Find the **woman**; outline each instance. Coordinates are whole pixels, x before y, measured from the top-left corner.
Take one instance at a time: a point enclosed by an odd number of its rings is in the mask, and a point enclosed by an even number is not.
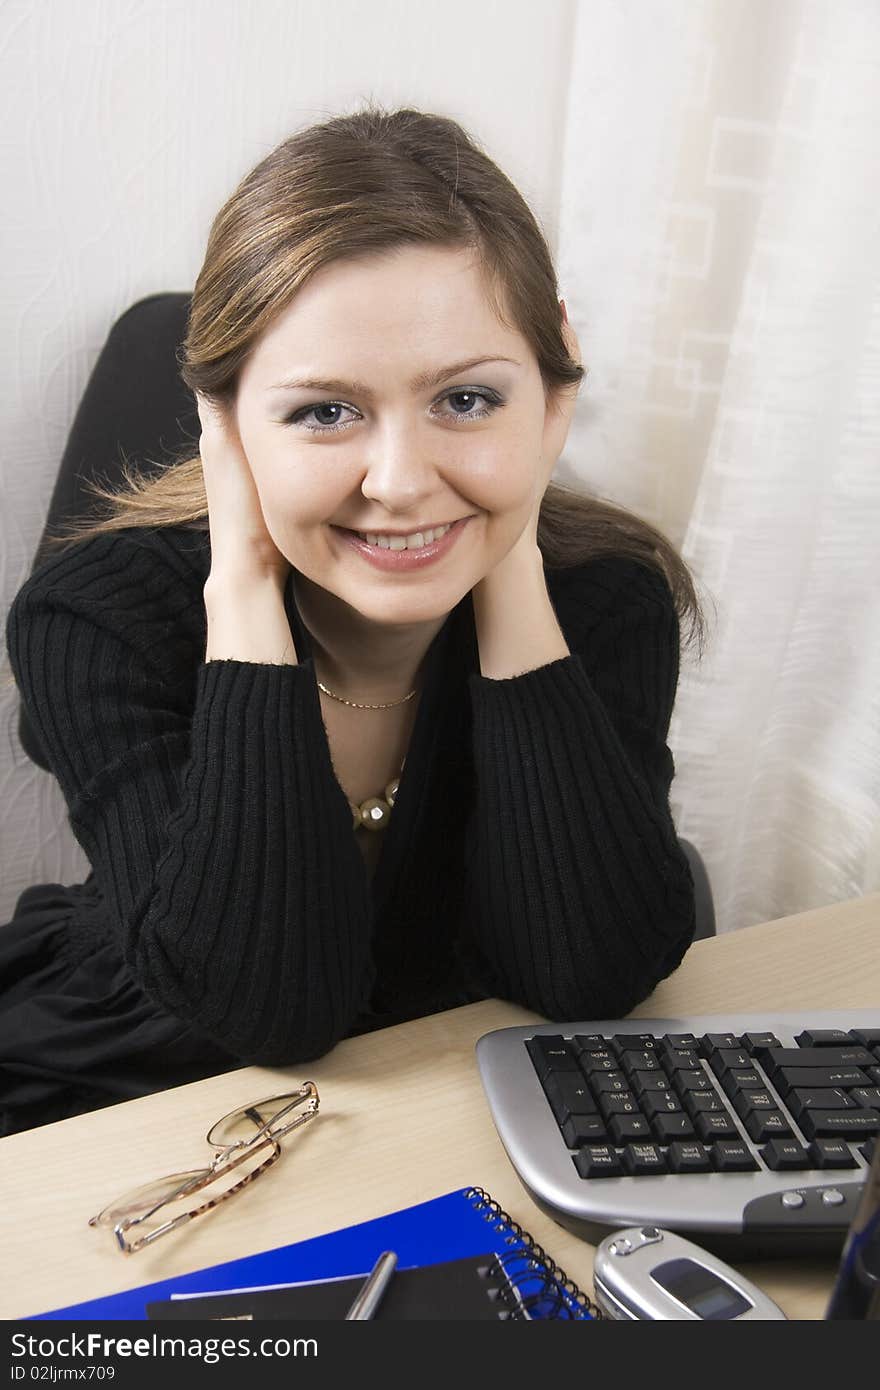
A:
[[[518,191],[454,121],[417,111],[369,108],[295,134],[247,176],[215,219],[193,297],[181,375],[199,401],[200,453],[151,479],[128,473],[125,495],[95,489],[111,513],[68,532],[15,598],[6,628],[10,660],[29,717],[67,800],[71,825],[94,870],[84,886],[27,890],[0,936],[0,1101],[6,1133],[246,1063],[285,1066],[320,1057],[347,1035],[494,995],[560,1020],[623,1016],[679,963],[694,933],[693,883],[668,810],[673,761],[665,742],[679,673],[679,612],[702,620],[688,570],[662,534],[625,511],[550,485],[584,372],[542,234]]]

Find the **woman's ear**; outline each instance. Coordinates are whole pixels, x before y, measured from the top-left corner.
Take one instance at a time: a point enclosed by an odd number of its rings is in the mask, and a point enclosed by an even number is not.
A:
[[[545,417],[543,456],[555,466],[567,438],[578,395],[580,383],[576,382],[555,388],[551,395]],[[560,300],[560,307],[563,318],[562,331],[567,350],[574,361],[581,363],[579,340],[565,313],[564,301]]]
[[[555,389],[556,407],[570,418],[578,393],[580,383],[573,383],[568,386],[561,386]],[[563,312],[562,333],[565,344],[570,357],[576,362],[581,365],[580,345],[574,329]],[[560,306],[564,306],[564,301],[560,300]]]
[[[568,435],[577,400],[579,382],[555,389],[550,398],[545,415],[542,456],[549,465],[551,473],[562,452]]]
[[[572,359],[579,363],[581,362],[579,341],[575,332],[572,326],[565,315],[563,315],[562,332],[567,349]],[[561,306],[565,301],[560,301]]]

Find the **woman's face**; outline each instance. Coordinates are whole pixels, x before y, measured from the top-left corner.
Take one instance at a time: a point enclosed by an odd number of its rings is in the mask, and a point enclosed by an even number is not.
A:
[[[547,411],[537,361],[523,336],[499,324],[485,296],[479,270],[469,253],[444,248],[407,246],[379,256],[334,263],[316,274],[260,339],[242,370],[236,404],[238,428],[272,539],[295,569],[376,623],[411,624],[444,615],[503,559],[523,531],[564,442],[552,404]],[[426,566],[394,573],[376,567],[345,539],[345,531],[410,534],[469,517],[447,553]],[[451,366],[470,361],[479,364],[451,371]],[[330,383],[324,387],[294,384],[305,381]]]

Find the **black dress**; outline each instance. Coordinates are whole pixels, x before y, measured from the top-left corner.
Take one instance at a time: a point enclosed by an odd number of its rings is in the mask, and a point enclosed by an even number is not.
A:
[[[29,887],[19,897],[12,920],[0,930],[0,1137],[240,1066],[240,1062],[182,1024],[145,995],[124,962],[116,935],[95,930],[101,906],[91,873],[84,884],[69,886],[51,883]]]

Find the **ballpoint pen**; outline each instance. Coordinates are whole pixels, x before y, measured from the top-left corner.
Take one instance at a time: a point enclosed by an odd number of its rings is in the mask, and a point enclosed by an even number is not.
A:
[[[397,1263],[396,1252],[386,1251],[380,1255],[346,1315],[345,1320],[367,1320],[372,1318],[389,1282]]]

